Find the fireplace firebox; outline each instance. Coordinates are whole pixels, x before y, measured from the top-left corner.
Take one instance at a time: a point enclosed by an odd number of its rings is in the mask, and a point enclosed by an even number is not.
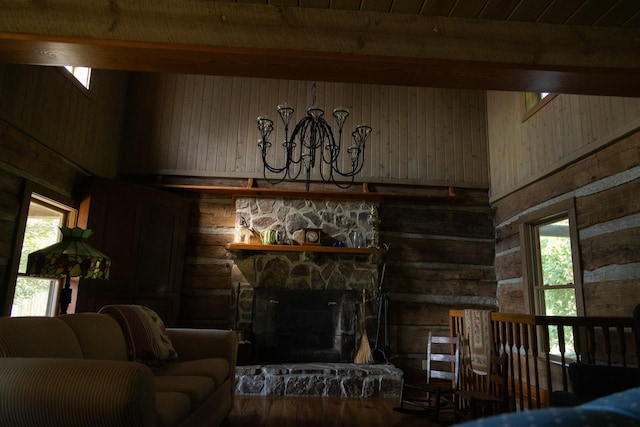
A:
[[[308,290],[273,288],[255,288],[254,293],[252,328],[254,357],[258,362],[281,363],[304,362],[349,362],[354,360],[357,318],[356,317],[357,295],[355,291],[347,290]]]

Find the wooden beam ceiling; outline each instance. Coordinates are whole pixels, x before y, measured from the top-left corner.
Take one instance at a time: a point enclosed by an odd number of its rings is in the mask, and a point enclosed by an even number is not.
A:
[[[374,12],[188,0],[180,1],[178,8],[173,0],[134,0],[124,3],[83,0],[36,2],[4,0],[0,17],[0,61],[42,65],[84,65],[103,69],[246,76],[308,80],[341,81],[400,85],[592,94],[640,97],[640,29],[620,28],[547,24],[395,13]]]

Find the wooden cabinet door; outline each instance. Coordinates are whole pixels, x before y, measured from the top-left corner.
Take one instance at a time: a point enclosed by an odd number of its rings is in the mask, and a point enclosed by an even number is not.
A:
[[[109,256],[112,261],[109,280],[81,280],[78,291],[76,311],[96,311],[106,304],[141,304],[155,309],[168,326],[178,325],[181,286],[186,238],[188,209],[187,200],[174,194],[153,188],[99,178],[92,178],[88,185],[80,209],[78,223],[80,227],[92,229],[94,234],[88,239],[89,243]]]

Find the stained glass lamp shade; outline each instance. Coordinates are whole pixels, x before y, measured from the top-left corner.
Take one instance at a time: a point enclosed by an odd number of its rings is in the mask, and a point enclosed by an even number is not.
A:
[[[63,237],[61,241],[52,245],[29,254],[26,275],[50,278],[65,278],[65,285],[60,294],[60,314],[66,314],[71,300],[72,291],[70,287],[70,277],[79,277],[93,279],[108,279],[111,261],[108,256],[86,243],[86,239],[93,234],[92,230],[79,228],[60,227]]]

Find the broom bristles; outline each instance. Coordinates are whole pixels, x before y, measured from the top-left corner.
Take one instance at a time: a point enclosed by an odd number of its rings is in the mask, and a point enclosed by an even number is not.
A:
[[[366,291],[364,288],[362,291],[362,304],[361,308],[362,314],[362,318],[361,325],[362,333],[359,347],[354,358],[354,363],[359,364],[366,364],[370,362],[371,358],[371,350],[366,330]]]
[[[371,350],[369,341],[365,330],[361,337],[360,344],[359,348],[356,354],[354,359],[354,363],[359,364],[367,364],[370,362]]]

